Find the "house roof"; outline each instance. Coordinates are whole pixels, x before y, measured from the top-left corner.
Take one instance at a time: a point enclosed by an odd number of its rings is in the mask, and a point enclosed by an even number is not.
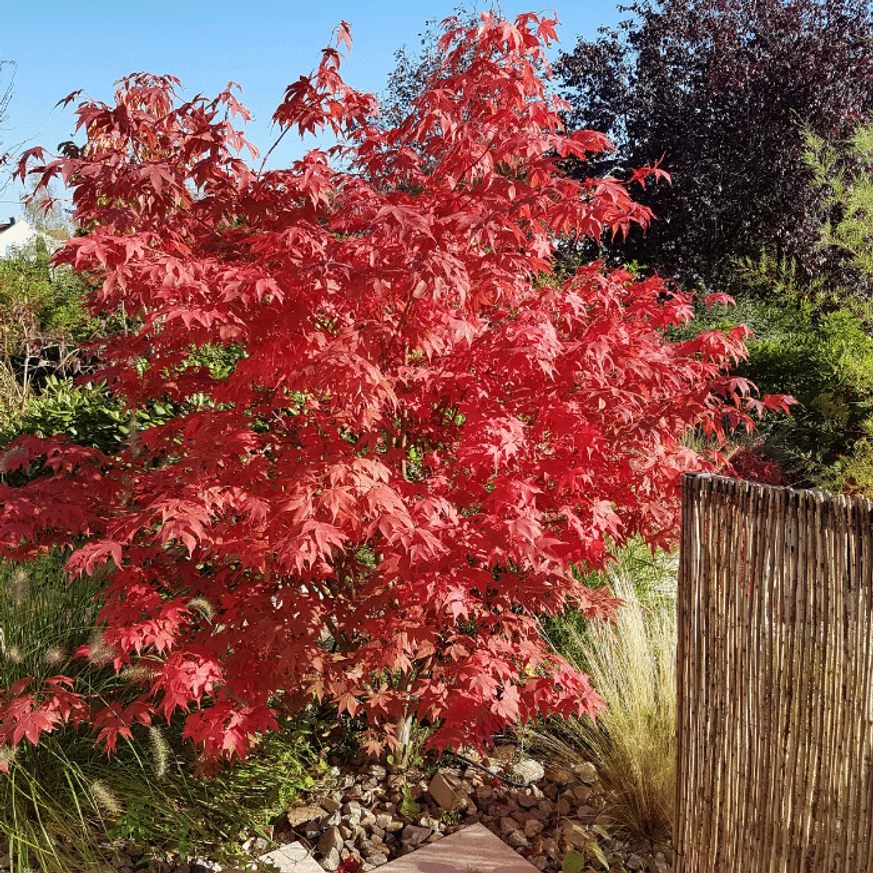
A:
[[[0,221],[0,234],[1,234],[15,227],[32,230],[35,230],[31,224],[24,218],[12,216],[7,221]]]

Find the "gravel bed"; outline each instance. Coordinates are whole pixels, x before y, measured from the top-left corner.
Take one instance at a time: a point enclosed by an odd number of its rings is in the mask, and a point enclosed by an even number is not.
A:
[[[549,768],[530,758],[519,760],[515,746],[502,746],[480,761],[428,770],[414,768],[405,774],[393,774],[380,764],[333,767],[334,787],[288,813],[287,819],[275,827],[274,840],[280,844],[297,840],[310,848],[323,869],[332,873],[365,873],[470,824],[482,823],[541,871],[559,873],[566,854],[575,851],[585,858],[581,871],[669,873],[672,867],[670,847],[635,843],[619,838],[606,812],[595,766],[586,762],[571,770]],[[250,846],[251,850],[269,849],[265,841]]]

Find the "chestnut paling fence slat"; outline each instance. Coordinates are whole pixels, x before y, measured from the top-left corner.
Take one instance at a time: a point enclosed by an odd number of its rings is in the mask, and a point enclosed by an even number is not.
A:
[[[678,612],[677,689],[677,737],[678,753],[675,831],[675,873],[871,873],[873,869],[873,541],[873,502],[861,499],[764,486],[718,477],[695,475],[684,477]]]

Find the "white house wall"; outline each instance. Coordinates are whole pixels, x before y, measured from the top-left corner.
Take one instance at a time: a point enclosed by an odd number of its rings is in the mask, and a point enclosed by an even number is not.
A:
[[[34,242],[40,235],[44,238],[50,252],[57,248],[57,242],[41,234],[26,221],[19,219],[0,233],[0,258],[5,258],[13,255],[16,251],[24,249]]]

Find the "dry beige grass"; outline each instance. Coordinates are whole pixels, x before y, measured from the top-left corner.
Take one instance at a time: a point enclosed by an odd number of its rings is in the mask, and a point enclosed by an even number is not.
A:
[[[551,721],[529,739],[558,763],[571,766],[583,759],[595,763],[608,799],[610,816],[627,835],[657,843],[667,842],[671,836],[674,803],[676,674],[675,669],[676,626],[675,619],[675,562],[667,558],[650,564],[643,581],[624,562],[608,572],[610,587],[624,602],[612,624],[590,623],[584,627],[562,628],[561,653],[591,678],[593,684],[604,699],[605,711],[595,720]]]

